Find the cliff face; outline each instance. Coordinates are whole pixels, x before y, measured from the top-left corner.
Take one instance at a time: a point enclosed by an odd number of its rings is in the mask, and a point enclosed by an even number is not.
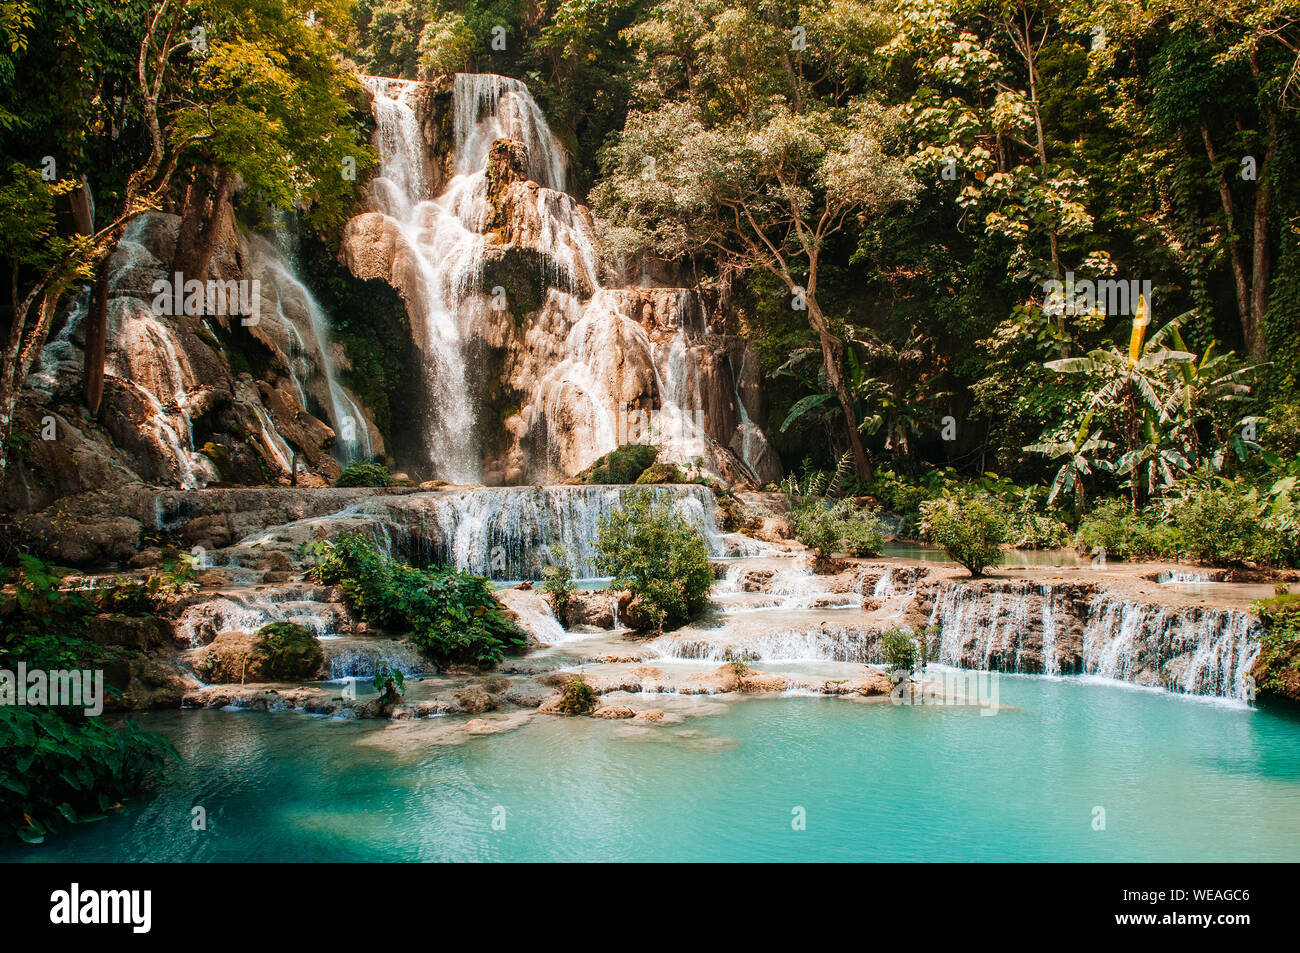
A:
[[[780,478],[779,462],[765,440],[758,363],[744,338],[722,333],[721,310],[695,288],[609,287],[612,271],[598,258],[591,213],[565,190],[565,157],[524,85],[506,77],[460,75],[438,86],[370,77],[382,165],[369,187],[371,209],[351,219],[344,232],[341,258],[358,278],[382,278],[398,289],[409,310],[413,335],[424,357],[428,398],[421,412],[432,475],[451,480],[512,484],[563,481],[624,441],[647,440],[661,444],[664,458],[687,462],[698,459],[730,480],[761,484]]]
[[[71,300],[22,396],[15,433],[23,434],[5,481],[3,507],[18,517],[12,529],[17,541],[42,551],[60,523],[50,511],[104,514],[95,501],[70,502],[69,496],[112,498],[130,484],[194,487],[216,484],[288,484],[296,453],[298,483],[321,485],[339,475],[339,458],[383,451],[382,439],[358,405],[337,382],[337,371],[347,366],[345,354],[328,342],[319,308],[275,243],[243,231],[227,213],[205,284],[187,287],[183,275],[178,295],[174,269],[180,217],[153,211],[134,221],[107,262],[108,292],[104,395],[98,416],[91,420],[83,398],[87,292]],[[130,555],[116,531],[105,525],[89,532],[82,558]]]

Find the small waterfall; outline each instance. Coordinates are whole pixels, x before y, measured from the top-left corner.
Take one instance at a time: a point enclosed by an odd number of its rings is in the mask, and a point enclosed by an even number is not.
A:
[[[1215,573],[1204,571],[1176,570],[1166,570],[1158,573],[1155,581],[1162,585],[1200,585],[1220,581],[1223,573]]]
[[[1106,592],[1097,596],[1090,604],[1083,635],[1083,669],[1089,674],[1147,685],[1156,685],[1178,693],[1218,696],[1242,700],[1249,697],[1249,672],[1260,651],[1259,622],[1243,611],[1215,608],[1161,606],[1128,601],[1114,593]]]
[[[368,501],[361,506],[362,512],[402,507],[403,513],[390,523],[391,546],[424,562],[447,565],[497,579],[536,579],[549,561],[552,548],[561,543],[576,562],[579,575],[596,577],[594,544],[601,518],[620,509],[631,488],[625,487],[557,486],[532,488],[486,488],[430,494],[405,499]],[[727,542],[717,528],[716,507],[711,491],[703,486],[687,485],[655,488],[651,492],[674,499],[676,506],[705,538],[714,554],[725,554]]]
[[[323,646],[325,659],[324,666],[328,680],[357,679],[370,679],[374,677],[377,664],[382,664],[407,676],[423,674],[429,671],[429,666],[414,646],[389,640],[372,644],[347,644],[335,646],[327,643]]]
[[[275,314],[291,338],[290,352],[300,348],[307,361],[295,360],[291,352],[289,363],[296,390],[304,404],[313,374],[320,374],[324,381],[325,411],[336,434],[335,455],[344,463],[371,457],[372,445],[368,426],[358,407],[339,383],[329,340],[329,321],[313,294],[299,278],[295,268],[283,250],[288,240],[283,228],[277,227],[275,244],[257,236],[250,236],[249,241],[255,256],[254,269],[263,276],[262,308],[268,308],[268,299],[274,301]],[[287,460],[283,465],[288,473],[291,467]]]
[[[1007,671],[1041,670],[1038,664],[1026,665],[1036,646],[1032,643],[1030,621],[1033,614],[1032,601],[1039,601],[1038,613],[1046,600],[1041,599],[1041,588],[1025,581],[1002,585],[952,584],[941,586],[928,623],[939,628],[939,662],[950,665]]]
[[[287,622],[304,626],[319,638],[333,636],[348,628],[350,622],[345,608],[339,603],[325,601],[329,594],[327,590],[309,586],[291,585],[279,587],[228,591],[206,601],[189,606],[183,611],[175,626],[176,640],[192,647],[199,647],[211,643],[218,635],[228,632],[256,633],[265,625],[275,622]]]
[[[874,629],[855,626],[834,626],[825,625],[804,629],[792,629],[759,633],[745,638],[741,644],[729,645],[724,639],[714,640],[685,636],[681,637],[667,636],[651,644],[661,657],[720,662],[733,660],[770,662],[779,661],[831,661],[878,665],[884,663],[879,648],[879,640]]]

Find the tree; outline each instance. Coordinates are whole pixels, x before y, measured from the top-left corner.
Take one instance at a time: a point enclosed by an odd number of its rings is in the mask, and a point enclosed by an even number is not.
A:
[[[886,154],[882,142],[896,116],[864,100],[841,109],[805,102],[801,112],[777,97],[756,107],[750,114],[715,123],[688,100],[630,114],[623,135],[606,155],[606,175],[593,195],[596,211],[668,256],[707,252],[735,273],[766,269],[786,287],[792,309],[804,312],[819,344],[827,387],[839,402],[847,439],[859,477],[869,476],[870,466],[858,427],[858,417],[845,373],[845,342],[817,298],[822,259],[827,243],[846,226],[911,195],[913,188],[900,160]]]
[[[190,222],[204,224],[199,235],[182,241],[182,263],[203,273],[210,258],[219,216],[237,177],[269,203],[284,209],[298,202],[310,206],[309,217],[319,228],[342,222],[357,172],[375,161],[344,94],[357,87],[337,61],[335,30],[347,12],[346,0],[272,0],[252,6],[233,0],[159,0],[128,5],[123,12],[92,4],[88,22],[76,22],[73,38],[93,32],[97,16],[129,38],[133,67],[128,85],[121,67],[122,49],[103,60],[118,64],[123,80],[118,99],[130,99],[143,140],[112,147],[116,167],[130,169],[109,208],[105,223],[87,235],[61,236],[49,226],[53,199],[79,186],[70,175],[49,184],[17,166],[10,169],[19,185],[0,189],[0,222],[31,217],[41,241],[9,242],[0,251],[11,264],[13,313],[0,365],[0,483],[3,479],[16,399],[47,337],[60,298],[75,284],[89,280],[111,253],[132,219],[169,201],[177,178],[188,178]],[[21,115],[0,107],[0,121],[26,125],[30,133],[56,131],[66,138],[70,125],[89,150],[98,137],[114,138],[122,119],[112,96],[100,96],[89,111],[81,104],[66,115],[48,110]],[[87,323],[91,341],[103,338],[107,309],[101,296]],[[29,51],[10,31],[26,29],[6,12],[3,21],[12,57]],[[201,167],[215,168],[212,200],[202,199],[203,184],[192,174]],[[47,19],[54,19],[58,4],[36,4]],[[35,76],[25,82],[38,97],[42,79]]]
[[[1091,475],[1093,468],[1109,469],[1110,465],[1105,459],[1095,459],[1097,452],[1115,447],[1113,442],[1102,439],[1100,429],[1088,434],[1095,411],[1089,410],[1082,419],[1072,440],[1068,441],[1050,440],[1037,443],[1023,448],[1028,452],[1043,454],[1049,458],[1062,461],[1050,487],[1047,503],[1049,507],[1063,494],[1071,494],[1074,500],[1076,517],[1081,517],[1085,507],[1085,480]]]

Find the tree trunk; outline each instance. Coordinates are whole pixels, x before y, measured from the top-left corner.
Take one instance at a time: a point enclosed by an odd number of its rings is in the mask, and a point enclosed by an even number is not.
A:
[[[187,189],[178,240],[178,247],[172,267],[181,273],[186,280],[206,281],[216,243],[224,222],[225,212],[234,190],[235,179],[227,170],[221,170],[217,175],[214,194],[209,195],[203,182],[196,178]]]
[[[814,296],[808,292],[805,299],[810,321],[819,338],[823,359],[823,368],[829,385],[839,400],[845,419],[846,433],[853,456],[856,476],[861,480],[869,480],[872,475],[872,467],[862,442],[852,397],[844,380],[843,367],[844,343],[831,329]]]
[[[104,388],[107,317],[107,296],[108,274],[107,262],[100,264],[100,271],[94,287],[87,316],[86,332],[84,381],[85,385],[85,399],[91,419],[98,416]]]
[[[1256,303],[1252,297],[1251,276],[1248,272],[1244,252],[1236,226],[1236,209],[1229,181],[1219,162],[1219,157],[1207,122],[1203,118],[1200,128],[1207,155],[1215,171],[1221,206],[1227,220],[1227,234],[1228,256],[1234,279],[1234,288],[1246,350],[1256,359],[1266,360],[1266,347],[1255,311]],[[1264,227],[1263,254],[1267,254],[1266,208],[1270,191],[1266,182],[1261,180],[1256,199],[1255,267],[1259,268],[1259,231],[1262,223]],[[1273,149],[1271,143],[1265,162],[1271,157]],[[1260,204],[1262,198],[1265,208],[1261,217]]]

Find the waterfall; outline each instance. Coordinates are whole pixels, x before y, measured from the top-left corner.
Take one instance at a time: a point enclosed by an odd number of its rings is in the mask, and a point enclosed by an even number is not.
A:
[[[295,387],[303,404],[314,375],[319,374],[324,382],[324,409],[336,434],[335,455],[344,463],[369,458],[373,452],[369,428],[359,408],[339,382],[329,340],[329,321],[313,294],[301,280],[282,247],[288,240],[283,228],[277,227],[275,244],[255,235],[248,238],[254,255],[254,270],[262,276],[263,292],[261,300],[263,311],[273,300],[276,315],[290,337],[289,367]],[[289,473],[290,465],[285,461],[284,470]],[[301,349],[299,355],[292,354],[296,347]],[[294,360],[304,356],[308,360]]]
[[[1243,611],[1216,608],[1160,606],[1128,601],[1116,593],[1104,592],[1091,601],[1083,634],[1083,669],[1090,674],[1148,685],[1159,685],[1173,692],[1219,696],[1243,700],[1250,696],[1249,672],[1260,651],[1259,622]]]
[[[935,601],[929,624],[939,628],[939,652],[937,661],[949,665],[1008,671],[1039,670],[1039,665],[1028,666],[1028,656],[1032,651],[1030,639],[1031,602],[1036,594],[1041,605],[1048,601],[1041,598],[1042,588],[1026,582],[991,586],[964,584],[943,585]]]
[[[756,634],[735,645],[726,644],[725,638],[718,640],[669,635],[655,641],[652,646],[661,657],[720,662],[738,659],[745,661],[829,661],[879,665],[883,663],[876,632],[870,628],[854,626],[835,626],[823,625],[806,628],[792,628]]]
[[[346,611],[341,603],[327,601],[331,596],[327,589],[305,585],[288,585],[270,588],[231,590],[211,599],[185,608],[175,626],[177,640],[194,648],[209,644],[217,635],[233,631],[256,633],[264,626],[274,622],[285,622],[303,625],[318,637],[336,635],[350,625]]]
[[[601,519],[622,509],[627,493],[642,491],[627,487],[553,486],[532,488],[501,487],[425,494],[407,499],[368,501],[360,507],[364,511],[401,508],[397,519],[387,520],[389,546],[422,562],[447,565],[497,579],[538,579],[557,545],[563,545],[580,576],[595,577],[595,544]],[[716,555],[727,552],[725,542],[717,529],[714,496],[705,486],[654,487],[655,494],[673,499],[679,511],[698,529]]]
[[[457,75],[453,95],[456,174],[437,198],[429,194],[426,150],[413,103],[419,83],[364,76],[363,81],[373,94],[381,166],[371,189],[377,209],[389,219],[410,251],[418,280],[405,291],[416,342],[423,356],[430,415],[425,434],[434,476],[457,483],[477,483],[482,476],[464,343],[476,312],[484,307],[474,285],[482,267],[486,225],[492,209],[487,196],[486,170],[491,143],[508,132],[526,137],[533,147],[552,137],[522,85],[501,77]],[[541,149],[550,175],[553,156]]]
[[[939,589],[929,622],[939,630],[939,661],[953,666],[1055,675],[1072,671],[1149,686],[1161,686],[1173,692],[1241,699],[1249,698],[1249,672],[1260,650],[1258,621],[1246,611],[1133,602],[1110,590],[1096,594],[1073,621],[1082,629],[1081,650],[1071,658],[1062,642],[1070,622],[1064,593],[1051,586],[1020,581],[997,584],[948,584]]]
[[[442,182],[427,132],[430,87],[416,82],[364,75],[362,81],[372,94],[380,168],[370,187],[372,212],[383,216],[383,241],[395,241],[390,278],[401,290],[422,359],[428,408],[424,440],[434,477],[458,483],[564,479],[622,443],[650,439],[629,433],[629,429],[653,430],[666,460],[708,459],[715,447],[704,425],[705,388],[718,382],[702,380],[700,342],[708,322],[685,322],[683,316],[697,317],[693,292],[681,289],[630,290],[602,287],[590,213],[567,193],[567,156],[523,81],[491,74],[457,74],[451,88],[448,181]],[[476,345],[509,349],[511,385],[526,396],[508,428],[514,442],[508,463],[494,457],[486,475],[481,452],[487,425],[476,409]],[[541,305],[522,329],[503,328],[482,280],[488,263],[508,262],[515,251],[530,268],[541,267]],[[488,184],[493,145],[506,139],[513,143],[511,156],[522,157],[522,181]],[[740,438],[749,468],[766,441],[741,406]],[[644,317],[671,299],[677,299],[671,338]],[[639,413],[654,417],[648,425],[626,419]]]

